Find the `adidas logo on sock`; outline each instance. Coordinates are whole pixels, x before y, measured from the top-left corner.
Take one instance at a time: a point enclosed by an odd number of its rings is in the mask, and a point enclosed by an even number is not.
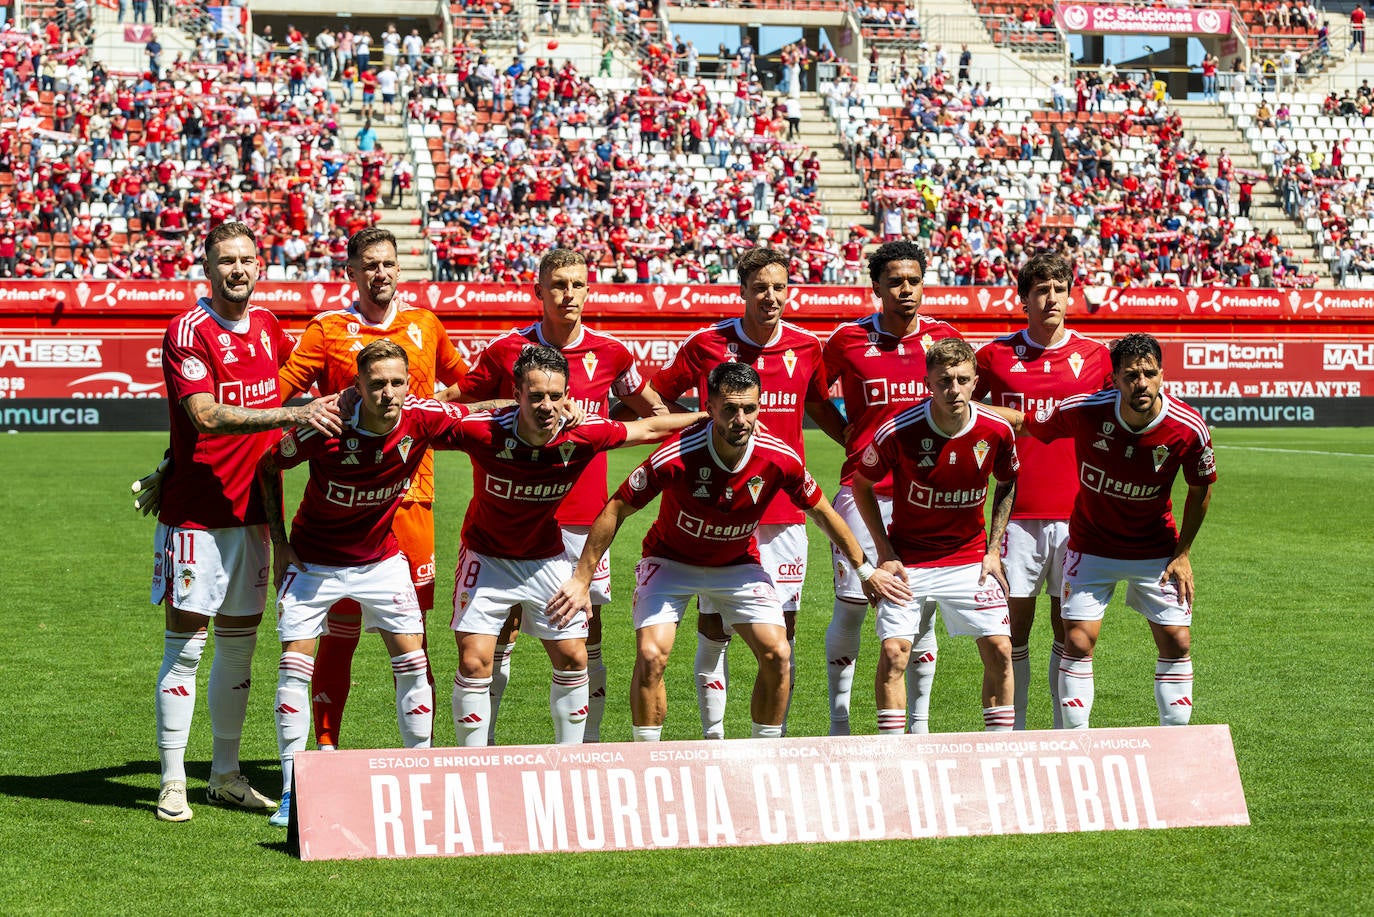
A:
[[[169,694],[181,697],[189,697],[190,693],[186,687],[179,685],[169,688],[163,689],[161,693]]]
[[[1085,705],[1082,699],[1078,698],[1070,698],[1064,700],[1061,705],[1064,707],[1083,708]]]
[[[424,704],[420,704],[420,705],[406,712],[408,716],[421,715],[429,714],[431,712],[431,708]]]
[[[1185,696],[1186,697],[1181,698],[1170,703],[1170,706],[1185,706],[1189,707],[1193,706],[1190,698]]]
[[[299,711],[284,702],[275,708],[277,713],[288,714],[293,714],[299,712]]]
[[[727,689],[725,685],[720,679],[706,683],[703,687],[708,690],[718,690],[723,691]]]
[[[234,687],[233,690],[248,690],[251,686],[251,678],[249,678]]]
[[[312,703],[323,704],[331,704],[332,701],[328,694],[324,692],[320,692],[312,697]]]
[[[854,664],[854,660],[850,657],[845,656],[833,660],[829,660],[828,664],[832,666],[842,667],[846,667]]]
[[[482,722],[482,717],[476,713],[470,713],[460,719],[460,722],[468,724],[477,724]]]

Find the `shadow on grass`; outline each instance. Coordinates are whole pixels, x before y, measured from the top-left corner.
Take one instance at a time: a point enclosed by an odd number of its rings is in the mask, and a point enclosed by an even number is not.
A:
[[[0,774],[0,795],[38,800],[54,800],[141,810],[151,809],[155,806],[159,788],[158,779],[161,769],[156,761],[132,761],[125,764],[73,772],[33,775]],[[242,771],[256,787],[275,787],[279,778],[279,761],[265,760],[242,762]],[[205,805],[203,774],[208,773],[209,765],[205,763],[192,763],[189,769],[188,789],[192,802],[198,798]]]

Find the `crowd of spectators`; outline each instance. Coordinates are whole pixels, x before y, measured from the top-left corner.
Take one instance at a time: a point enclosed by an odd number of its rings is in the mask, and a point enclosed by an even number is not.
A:
[[[1170,108],[1160,85],[1149,80],[1131,81],[1108,66],[1076,76],[1074,89],[1052,93],[1049,108],[1026,115],[1019,124],[1008,124],[987,88],[934,67],[930,73],[898,67],[895,84],[904,106],[879,118],[846,117],[846,142],[856,166],[865,173],[881,239],[909,238],[929,247],[932,270],[942,284],[997,285],[1006,283],[1035,249],[1052,247],[1071,260],[1080,282],[1119,286],[1220,284],[1250,286],[1307,285],[1315,282],[1275,233],[1250,230],[1249,213],[1256,187],[1269,181],[1266,174],[1237,169],[1226,150],[1209,151],[1183,131],[1181,116]],[[866,103],[865,87],[843,79],[828,89],[832,110],[849,111]]]

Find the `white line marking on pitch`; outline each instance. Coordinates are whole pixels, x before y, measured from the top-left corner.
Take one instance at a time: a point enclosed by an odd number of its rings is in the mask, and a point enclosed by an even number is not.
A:
[[[1215,448],[1252,451],[1298,454],[1346,457],[1374,458],[1374,453],[1357,453],[1317,450],[1307,450],[1267,447],[1232,445],[1219,445]]]

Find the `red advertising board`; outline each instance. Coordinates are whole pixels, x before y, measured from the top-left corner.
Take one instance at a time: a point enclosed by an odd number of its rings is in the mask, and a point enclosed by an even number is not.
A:
[[[979,733],[561,746],[526,746],[297,753],[293,802],[301,859],[382,858],[729,846],[1237,825],[1250,824],[1228,726],[1214,726],[1002,733]]]
[[[1056,3],[1054,9],[1056,21],[1066,32],[1081,33],[1138,34],[1196,34],[1225,35],[1231,32],[1230,9],[1209,8],[1194,8],[1156,5],[1142,6],[1118,4]]]

